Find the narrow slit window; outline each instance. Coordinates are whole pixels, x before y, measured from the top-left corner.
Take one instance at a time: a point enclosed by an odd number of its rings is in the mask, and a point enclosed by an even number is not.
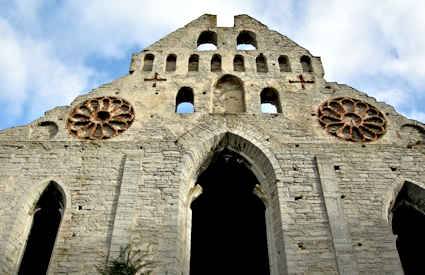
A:
[[[311,61],[310,57],[304,55],[304,56],[301,57],[300,61],[302,66],[303,72],[313,72],[313,67],[312,69]]]
[[[279,98],[278,93],[274,88],[264,88],[260,95],[261,103],[261,112],[264,113],[280,113],[282,112]]]
[[[288,57],[285,55],[281,55],[278,60],[280,71],[281,72],[291,72],[291,70]]]
[[[166,71],[169,72],[173,72],[176,70],[176,66],[177,56],[175,54],[172,54],[168,55],[166,62]]]
[[[267,73],[268,72],[267,63],[265,56],[262,54],[261,54],[256,58],[256,62],[257,72],[263,73]]]
[[[193,113],[194,111],[194,96],[192,88],[188,87],[182,87],[178,92],[176,98],[176,113],[182,114],[183,113]]]
[[[215,32],[211,31],[203,31],[199,36],[197,42],[197,50],[201,51],[216,50],[217,50],[217,35]]]
[[[236,55],[234,58],[233,64],[234,68],[234,71],[240,72],[244,72],[245,70],[244,61],[244,57],[240,55]]]
[[[217,54],[216,54],[212,57],[211,62],[211,72],[221,72],[222,68],[221,70],[221,56]]]
[[[199,56],[195,54],[194,54],[190,56],[188,66],[188,71],[191,72],[195,72],[199,71]]]
[[[238,36],[237,39],[237,50],[257,50],[257,42],[255,33],[254,33],[250,31],[241,31]]]
[[[143,71],[148,71],[148,72],[153,70],[154,55],[152,54],[146,54],[144,58],[144,62]]]
[[[46,274],[47,272],[62,217],[64,209],[64,198],[61,191],[57,187],[56,183],[51,182],[44,191],[37,202],[33,216],[33,221],[20,266],[18,274]]]

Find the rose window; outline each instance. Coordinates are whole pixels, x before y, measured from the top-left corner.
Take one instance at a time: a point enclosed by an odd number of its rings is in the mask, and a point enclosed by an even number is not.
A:
[[[67,122],[67,126],[71,134],[76,137],[82,139],[97,140],[108,139],[122,133],[130,127],[135,117],[134,110],[131,104],[125,100],[120,98],[108,96],[104,96],[88,100],[76,106],[70,114]]]
[[[386,130],[386,120],[383,114],[376,108],[369,104],[357,99],[346,97],[340,97],[338,98],[330,99],[319,106],[318,115],[320,124],[329,134],[348,141],[359,142],[368,142],[376,140],[385,134]]]

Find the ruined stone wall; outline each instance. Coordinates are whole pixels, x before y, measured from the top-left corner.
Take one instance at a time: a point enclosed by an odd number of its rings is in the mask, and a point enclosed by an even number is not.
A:
[[[155,262],[155,274],[188,274],[190,254],[190,202],[194,199],[196,178],[207,166],[215,151],[226,147],[239,153],[250,162],[261,185],[260,195],[265,203],[271,274],[402,274],[389,217],[391,202],[404,181],[410,181],[424,187],[425,134],[424,125],[401,116],[390,106],[345,85],[325,82],[321,60],[285,37],[245,15],[235,17],[235,28],[221,28],[216,26],[215,16],[204,15],[137,54],[133,55],[130,74],[76,98],[71,105],[47,111],[44,117],[25,126],[0,131],[0,225],[0,273],[12,274],[17,272],[32,221],[35,204],[49,182],[54,181],[64,192],[66,205],[49,270],[50,274],[96,274],[96,268],[118,254],[120,248],[130,243],[149,253]],[[350,103],[377,109],[381,115],[371,114],[374,119],[385,121],[385,130],[368,142],[355,142],[343,138],[328,133],[324,128],[332,129],[324,114],[326,109],[322,103],[335,98],[348,99]],[[227,74],[242,82],[244,112],[229,113],[218,108],[217,84]],[[85,125],[78,112],[90,112],[90,108],[105,101],[112,106],[119,107],[121,112],[89,113],[91,124],[118,117],[125,122],[103,127],[103,132],[70,132],[70,117]],[[276,89],[282,113],[266,114],[261,112],[260,92],[267,87]],[[181,87],[190,87],[194,94],[194,113],[176,114],[176,96]],[[213,51],[196,51],[198,36],[205,30],[216,32],[218,49]],[[252,51],[236,50],[237,35],[242,31],[255,33],[257,49]],[[233,59],[236,54],[244,56],[245,72],[233,71]],[[215,53],[221,55],[221,72],[211,72],[211,59]],[[199,55],[199,71],[188,71],[188,59],[193,54]],[[289,60],[291,72],[280,72],[278,58],[285,54]],[[176,54],[176,71],[166,72],[166,59],[169,54]],[[268,72],[257,72],[256,59],[262,53],[266,59]],[[312,72],[303,72],[301,56],[311,57]],[[353,125],[361,114],[353,114],[340,119],[344,125]],[[143,71],[146,54],[154,54],[152,70]],[[102,135],[111,138],[99,140]],[[90,104],[84,102],[94,99]]]

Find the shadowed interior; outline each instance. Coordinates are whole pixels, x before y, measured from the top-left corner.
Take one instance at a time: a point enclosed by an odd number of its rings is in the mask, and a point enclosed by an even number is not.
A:
[[[33,222],[18,274],[46,274],[47,272],[54,245],[61,220],[64,202],[62,194],[56,187],[54,183],[50,183],[41,196],[36,206],[36,211],[34,215]]]
[[[192,225],[190,275],[207,274],[258,274],[265,275],[269,274],[269,266],[265,218],[265,208],[263,203],[253,192],[254,187],[259,183],[255,176],[247,166],[246,160],[238,154],[226,149],[216,154],[208,168],[200,176],[197,183],[202,186],[203,192],[192,204]]]
[[[397,235],[396,245],[405,275],[421,274],[423,259],[423,254],[413,248],[421,248],[425,246],[425,235],[422,233],[425,232],[425,190],[418,186],[408,182],[405,183],[399,194],[392,210],[393,214],[392,225],[393,233]]]

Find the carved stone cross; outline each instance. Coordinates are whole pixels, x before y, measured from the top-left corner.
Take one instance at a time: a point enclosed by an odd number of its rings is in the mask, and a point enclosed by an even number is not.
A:
[[[168,79],[162,78],[161,78],[159,74],[156,72],[155,71],[154,77],[149,79],[150,78],[145,78],[144,81],[153,81],[153,83],[152,87],[156,87],[157,81],[165,81]]]
[[[289,83],[301,83],[302,90],[303,89],[305,89],[305,85],[303,84],[310,83],[310,84],[315,82],[312,80],[305,80],[301,74],[299,75],[298,76],[299,80],[289,80]]]

